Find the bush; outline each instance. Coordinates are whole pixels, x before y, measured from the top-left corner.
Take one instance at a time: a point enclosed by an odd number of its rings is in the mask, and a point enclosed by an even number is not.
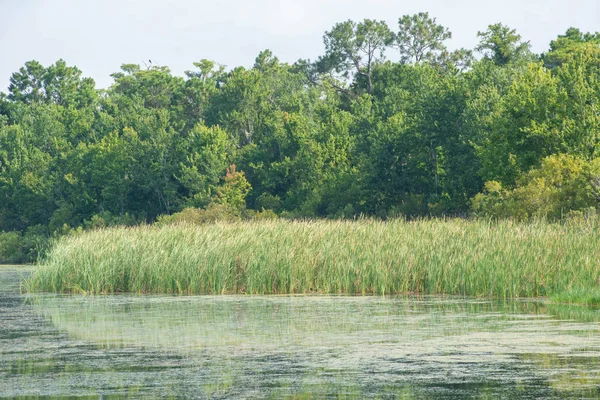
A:
[[[279,196],[274,196],[270,193],[264,192],[256,199],[256,208],[269,210],[273,210],[275,213],[281,209],[281,200]]]
[[[184,223],[196,225],[219,222],[234,222],[242,220],[271,220],[279,218],[277,214],[271,210],[267,210],[257,211],[245,209],[241,211],[235,209],[227,205],[213,203],[205,209],[191,208],[187,208],[178,213],[170,215],[165,215],[159,216],[155,225],[162,226]]]
[[[244,211],[243,215],[244,219],[259,220],[275,220],[279,218],[279,217],[274,211],[269,209],[265,210],[263,209],[262,211],[246,210]]]
[[[193,208],[187,208],[178,213],[170,215],[163,215],[158,217],[156,224],[158,226],[163,226],[181,223],[198,224],[213,223],[219,221],[226,221],[230,222],[237,221],[241,219],[239,212],[231,207],[223,204],[217,204],[213,203],[205,209]]]
[[[600,185],[600,160],[588,161],[568,155],[561,154],[545,158],[539,168],[533,169],[519,179],[515,188],[506,190],[499,182],[493,181],[486,182],[484,192],[475,196],[472,201],[472,208],[475,214],[481,216],[490,216],[498,218],[511,218],[522,220],[537,218],[561,219],[568,216],[576,217],[580,214],[590,215],[590,209],[596,209],[600,199],[599,193]]]
[[[24,234],[17,232],[4,232],[0,233],[0,264],[17,264],[34,262],[45,253],[49,246],[49,239],[47,235],[47,229],[41,225],[37,225],[29,228]]]
[[[240,171],[236,171],[236,166],[232,164],[227,170],[227,174],[224,178],[224,182],[218,187],[216,195],[212,199],[210,204],[205,209],[195,208],[186,208],[179,212],[171,215],[165,215],[159,216],[156,222],[156,226],[163,226],[184,223],[199,225],[200,224],[213,223],[218,221],[225,222],[232,222],[239,221],[243,219],[260,219],[262,220],[278,218],[277,214],[271,210],[254,211],[246,208],[246,198],[251,188],[245,177],[244,173]],[[263,201],[269,204],[277,205],[279,201],[278,197],[268,196],[261,196]]]
[[[84,220],[83,226],[86,230],[93,229],[115,226],[132,226],[140,224],[140,220],[134,216],[127,213],[121,216],[116,216],[109,212],[106,211],[99,214],[95,214],[88,220]]]
[[[251,187],[246,178],[244,172],[240,171],[236,171],[236,167],[233,163],[227,170],[227,171],[223,184],[217,188],[217,194],[212,202],[218,204],[225,205],[233,209],[241,211],[246,208],[246,197],[251,189]]]
[[[24,258],[22,251],[21,245],[22,239],[20,233],[16,232],[2,232],[0,235],[0,263],[7,264],[21,263]]]

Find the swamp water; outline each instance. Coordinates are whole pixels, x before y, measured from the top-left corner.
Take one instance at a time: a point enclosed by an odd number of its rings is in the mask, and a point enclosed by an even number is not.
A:
[[[589,308],[549,306],[543,301],[488,301],[447,297],[400,297],[284,296],[262,297],[228,296],[200,296],[188,297],[123,295],[94,297],[43,295],[26,296],[19,294],[19,282],[28,270],[16,267],[0,267],[0,398],[70,397],[109,398],[366,398],[560,398],[564,397],[595,398],[600,397],[600,312]]]

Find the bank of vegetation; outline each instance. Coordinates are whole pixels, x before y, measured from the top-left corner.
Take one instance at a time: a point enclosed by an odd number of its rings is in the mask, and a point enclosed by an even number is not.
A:
[[[597,287],[600,277],[600,226],[596,223],[563,223],[451,220],[405,220],[312,221],[295,221],[275,220],[228,222],[197,225],[177,223],[173,225],[109,228],[64,237],[52,248],[44,262],[26,284],[26,290],[96,294],[121,292],[191,294],[286,294],[290,293],[397,294],[447,294],[507,298],[557,295],[566,291],[585,291]]]
[[[598,215],[600,194],[600,33],[586,33],[572,27],[551,41],[545,54],[533,54],[526,39],[504,24],[493,24],[479,32],[476,48],[450,50],[451,31],[426,13],[400,17],[393,27],[379,20],[344,21],[324,33],[324,52],[318,59],[284,63],[267,49],[258,55],[253,66],[225,68],[210,60],[199,60],[183,77],[172,74],[166,66],[123,64],[108,89],[100,89],[77,68],[61,60],[47,67],[31,60],[11,76],[7,93],[0,93],[0,263],[32,262],[42,256],[45,264],[29,281],[28,290],[97,293],[131,292],[150,293],[439,293],[497,297],[550,296],[557,302],[598,303]]]

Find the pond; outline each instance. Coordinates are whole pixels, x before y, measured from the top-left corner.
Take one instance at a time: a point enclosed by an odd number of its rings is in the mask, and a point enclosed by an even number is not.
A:
[[[186,297],[122,295],[93,297],[48,295],[25,296],[19,293],[19,282],[31,269],[15,267],[0,267],[0,397],[19,398],[51,397],[130,398],[430,398],[434,399],[491,398],[560,398],[570,396],[597,398],[600,394],[600,313],[596,309],[548,305],[544,300],[507,302],[449,297],[247,296],[194,296]]]

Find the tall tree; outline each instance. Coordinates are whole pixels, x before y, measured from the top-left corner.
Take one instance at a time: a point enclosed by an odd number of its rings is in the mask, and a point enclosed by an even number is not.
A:
[[[197,70],[184,71],[187,78],[183,85],[178,85],[174,95],[175,107],[175,119],[184,123],[183,129],[187,132],[193,129],[196,125],[205,121],[209,112],[211,98],[217,94],[226,76],[225,67],[209,60],[203,59],[199,62],[193,62]]]
[[[435,60],[439,54],[446,49],[444,42],[453,36],[449,29],[436,23],[436,18],[430,18],[428,12],[415,14],[414,16],[405,15],[398,20],[399,30],[395,37],[396,45],[400,52],[401,60],[404,63],[414,63],[419,64],[423,62],[431,62]]]
[[[35,60],[26,62],[22,68],[11,76],[8,99],[12,101],[27,104],[57,104],[63,106],[73,106],[79,108],[85,107],[97,101],[97,93],[95,89],[95,82],[90,78],[81,78],[82,72],[76,67],[68,66],[65,61],[59,60],[54,64],[46,68]]]
[[[472,61],[472,53],[468,50],[462,48],[451,53],[443,42],[452,38],[452,34],[449,29],[436,23],[436,18],[431,18],[427,12],[415,14],[411,16],[405,15],[399,19],[398,23],[399,27],[399,31],[395,36],[395,46],[400,51],[401,62],[418,64],[425,63],[442,66],[448,66],[452,65],[459,66],[461,69],[469,66]]]
[[[531,61],[534,57],[530,50],[530,46],[529,42],[524,42],[519,34],[513,29],[511,29],[507,26],[497,23],[498,24],[489,25],[487,30],[483,32],[479,31],[477,35],[481,40],[475,49],[484,55],[487,59],[491,60],[497,65],[502,66],[515,63],[522,61]]]
[[[571,154],[576,154],[590,161],[599,156],[600,148],[600,46],[589,43],[585,43],[572,49],[561,66],[553,70],[554,75],[559,79],[561,88],[567,93],[568,97],[563,103],[562,108],[564,112],[561,116],[562,130],[567,146],[567,151]]]
[[[542,56],[545,66],[549,68],[555,68],[562,65],[570,59],[574,54],[578,53],[580,49],[587,48],[591,50],[596,49],[600,49],[600,32],[592,33],[584,33],[578,29],[571,27],[566,32],[564,35],[560,35],[550,43],[550,51]]]
[[[519,73],[506,91],[501,93],[495,86],[482,86],[469,102],[468,111],[471,129],[475,128],[471,139],[482,166],[480,173],[483,180],[496,180],[507,186],[511,186],[521,174],[538,165],[544,157],[565,150],[564,123],[564,105],[567,100],[567,93],[559,86],[559,80],[555,77],[539,63],[531,63]]]
[[[367,93],[371,94],[373,89],[372,75],[373,67],[385,59],[385,48],[393,42],[393,35],[385,22],[367,19],[362,22],[356,23],[350,20],[336,24],[331,31],[326,32],[324,36],[325,55],[319,59],[318,64],[321,72],[334,72],[340,74],[342,78],[351,79],[356,75],[365,79],[367,83]]]
[[[25,63],[25,64],[19,71],[12,74],[10,81],[8,99],[15,102],[21,102],[27,104],[45,102],[44,81],[45,67],[35,60],[33,60]]]

